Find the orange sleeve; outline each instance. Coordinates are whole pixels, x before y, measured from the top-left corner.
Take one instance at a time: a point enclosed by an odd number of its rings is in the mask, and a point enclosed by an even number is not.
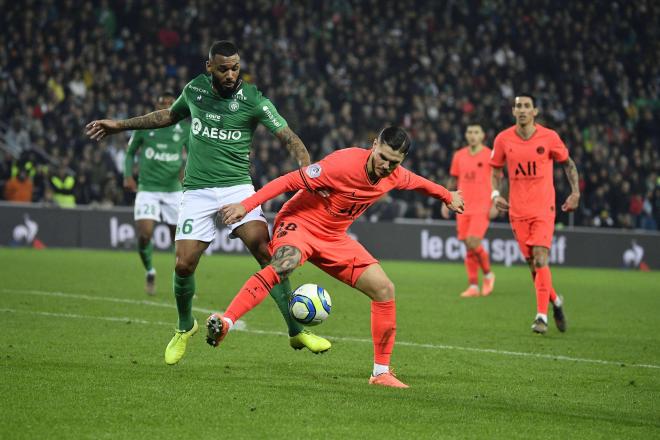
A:
[[[499,134],[495,139],[493,146],[493,150],[492,150],[489,164],[493,167],[498,168],[502,168],[505,164],[505,147],[504,143],[502,139],[502,134]]]
[[[553,160],[560,163],[567,161],[569,157],[569,153],[567,148],[559,136],[555,131],[554,134],[554,138],[550,148],[551,148],[550,154]]]
[[[325,158],[319,162],[310,165],[291,172],[277,178],[263,186],[259,191],[241,202],[248,213],[261,204],[278,196],[283,193],[305,189],[311,192],[324,188],[333,188],[332,174],[327,171],[331,167],[332,163]]]
[[[398,176],[397,188],[404,190],[415,190],[424,194],[441,200],[446,203],[450,203],[452,199],[451,193],[443,186],[435,183],[404,168],[401,168],[401,171]]]
[[[241,202],[241,204],[245,207],[246,212],[250,212],[258,206],[267,201],[274,198],[283,193],[305,188],[305,184],[300,176],[301,169],[286,174],[277,178],[263,186],[261,189],[251,196]]]

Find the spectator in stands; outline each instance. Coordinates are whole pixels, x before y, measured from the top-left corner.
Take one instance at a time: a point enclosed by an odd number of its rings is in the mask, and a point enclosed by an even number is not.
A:
[[[63,208],[72,208],[76,206],[76,202],[74,194],[75,178],[69,171],[65,163],[63,163],[58,167],[56,175],[51,176],[50,182],[53,194],[52,197],[53,201],[59,206]]]
[[[32,179],[29,177],[28,172],[25,168],[21,168],[16,175],[10,178],[6,183],[4,189],[4,197],[7,201],[28,203],[32,201],[33,185]]]
[[[81,126],[96,116],[122,118],[129,114],[144,114],[154,95],[165,89],[181,90],[197,72],[210,42],[219,38],[239,40],[249,58],[241,60],[245,81],[254,78],[301,135],[313,159],[363,138],[372,138],[378,128],[391,122],[405,126],[416,139],[406,166],[443,183],[453,150],[461,146],[462,129],[469,120],[485,121],[486,143],[491,142],[495,133],[510,124],[510,99],[515,90],[528,90],[536,95],[547,125],[557,129],[571,151],[583,177],[584,202],[574,216],[558,215],[557,222],[616,227],[657,227],[660,222],[660,201],[657,176],[660,171],[660,77],[658,25],[660,3],[652,0],[599,2],[535,0],[533,12],[501,0],[482,2],[436,2],[429,0],[295,1],[264,8],[259,0],[232,2],[190,0],[182,2],[100,1],[51,0],[45,8],[29,8],[22,2],[7,2],[0,17],[0,121],[6,122],[14,153],[37,146],[45,154],[77,158],[71,162],[76,171],[86,143]],[[125,141],[101,145],[101,158],[88,157],[84,179],[79,175],[76,192],[86,203],[119,198],[104,196],[108,173],[119,158]],[[255,185],[296,167],[277,144],[259,132],[255,137]],[[439,206],[414,195],[392,193],[394,199],[404,202],[384,215],[374,210],[372,218],[387,218],[403,209],[407,217],[438,218]],[[568,188],[558,184],[557,199],[564,201]],[[376,9],[384,12],[380,17],[368,12]]]

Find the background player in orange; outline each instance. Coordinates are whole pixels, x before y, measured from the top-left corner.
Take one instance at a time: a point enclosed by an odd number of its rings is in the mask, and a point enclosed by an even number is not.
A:
[[[456,151],[451,161],[449,189],[458,187],[465,201],[465,212],[456,217],[458,238],[465,243],[466,247],[465,265],[468,277],[468,288],[459,296],[467,297],[488,296],[494,289],[495,275],[491,272],[489,256],[481,244],[489,224],[489,215],[492,203],[490,197],[491,193],[490,172],[489,164],[491,149],[483,144],[485,134],[480,124],[472,123],[467,126],[465,135],[468,145]],[[478,276],[479,266],[483,273],[483,285],[480,292],[478,282]],[[444,218],[449,218],[449,210],[444,204],[441,209],[441,213]]]
[[[492,198],[497,208],[503,211],[508,210],[512,229],[523,255],[528,262],[536,290],[537,312],[532,328],[533,332],[544,334],[547,330],[547,314],[549,302],[553,303],[553,314],[556,325],[561,332],[565,332],[567,326],[563,308],[563,299],[554,291],[548,259],[554,231],[555,209],[555,191],[553,181],[553,165],[555,161],[562,164],[571,188],[571,193],[561,207],[563,211],[573,211],[578,207],[580,197],[578,172],[575,163],[569,156],[568,150],[556,132],[535,122],[538,112],[534,96],[527,94],[520,94],[515,97],[513,112],[516,121],[515,125],[499,133],[495,139],[490,163],[492,167]],[[505,165],[508,169],[509,181],[509,203],[499,192],[503,175],[502,169]]]
[[[416,190],[443,201],[454,211],[463,212],[463,201],[459,191],[452,192],[399,166],[408,152],[411,140],[405,131],[397,126],[383,129],[373,143],[372,149],[348,148],[334,152],[319,162],[273,180],[256,193],[239,204],[227,205],[220,210],[224,220],[228,225],[238,221],[255,206],[288,191],[301,190],[282,207],[275,220],[275,230],[270,246],[273,257],[269,265],[252,276],[240,290],[222,316],[213,313],[207,321],[207,343],[217,346],[235,322],[263,300],[272,286],[288,276],[293,270],[308,260],[333,277],[361,291],[371,299],[371,329],[374,351],[374,368],[368,383],[385,386],[407,388],[388,370],[396,332],[395,287],[375,258],[360,244],[347,235],[348,228],[366,209],[391,189]],[[325,199],[317,194],[320,189],[330,193]]]

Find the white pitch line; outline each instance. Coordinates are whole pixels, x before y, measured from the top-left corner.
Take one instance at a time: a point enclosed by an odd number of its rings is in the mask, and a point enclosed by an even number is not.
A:
[[[627,363],[622,361],[611,361],[596,359],[568,357],[568,356],[537,353],[519,352],[504,350],[446,345],[442,344],[429,344],[401,341],[396,341],[397,346],[403,346],[441,350],[450,350],[492,354],[508,356],[538,358],[571,362],[605,365],[622,366],[637,368],[660,369],[660,365]],[[100,297],[60,292],[37,291],[33,290],[0,289],[4,293],[23,293],[37,295],[103,301],[137,304],[173,308],[167,304],[150,301],[142,301],[109,297]],[[124,317],[111,317],[58,313],[38,311],[26,311],[11,309],[0,309],[0,312],[22,313],[78,319],[93,319],[117,322],[129,322],[141,324],[150,324],[171,326],[172,324],[159,321],[149,321]],[[244,331],[249,333],[279,336],[289,336],[285,332],[239,328],[235,325],[231,330]],[[372,344],[372,339],[333,336],[329,338],[338,341],[365,343]]]
[[[86,300],[91,301],[98,301],[122,303],[137,305],[143,305],[167,308],[175,308],[176,306],[172,304],[146,300],[138,300],[110,297],[97,296],[81,294],[75,294],[56,291],[26,290],[10,289],[2,288],[0,291],[4,293],[26,294],[31,295],[48,296]],[[218,311],[196,307],[193,307],[193,311],[210,314]]]

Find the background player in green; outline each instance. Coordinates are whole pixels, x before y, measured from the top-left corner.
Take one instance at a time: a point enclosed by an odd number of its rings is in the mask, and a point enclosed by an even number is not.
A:
[[[155,130],[136,130],[130,138],[124,166],[124,188],[137,193],[135,201],[134,214],[138,236],[138,251],[146,271],[146,294],[155,295],[155,278],[156,272],[152,265],[152,257],[153,245],[151,241],[155,223],[162,220],[169,226],[172,241],[174,241],[178,213],[182,195],[180,176],[183,163],[183,147],[187,143],[190,125],[187,121],[180,121],[174,125]],[[175,100],[175,95],[170,92],[164,92],[157,99],[156,110],[168,109]],[[133,168],[135,161],[135,152],[140,152],[138,162],[138,187],[133,176]]]
[[[302,167],[310,164],[309,153],[299,137],[292,131],[273,105],[255,86],[242,81],[240,77],[240,57],[236,45],[227,41],[219,41],[212,44],[206,64],[207,73],[199,75],[186,85],[176,102],[169,108],[126,120],[95,120],[86,125],[87,135],[96,140],[123,130],[166,127],[190,116],[191,125],[184,185],[184,193],[176,231],[176,262],[174,278],[174,290],[179,318],[177,329],[165,352],[165,363],[176,364],[183,357],[188,341],[198,330],[198,325],[192,314],[192,301],[195,291],[194,272],[202,254],[215,237],[217,212],[220,206],[239,202],[254,193],[249,172],[249,155],[253,133],[260,122],[275,135]],[[242,221],[231,226],[233,235],[241,239],[262,267],[271,260],[268,250],[269,234],[265,218],[260,207],[247,214]],[[288,311],[290,285],[286,281],[274,287],[271,293],[288,325],[291,347],[298,349],[305,347],[316,353],[330,349],[330,342],[309,332],[291,318]]]

